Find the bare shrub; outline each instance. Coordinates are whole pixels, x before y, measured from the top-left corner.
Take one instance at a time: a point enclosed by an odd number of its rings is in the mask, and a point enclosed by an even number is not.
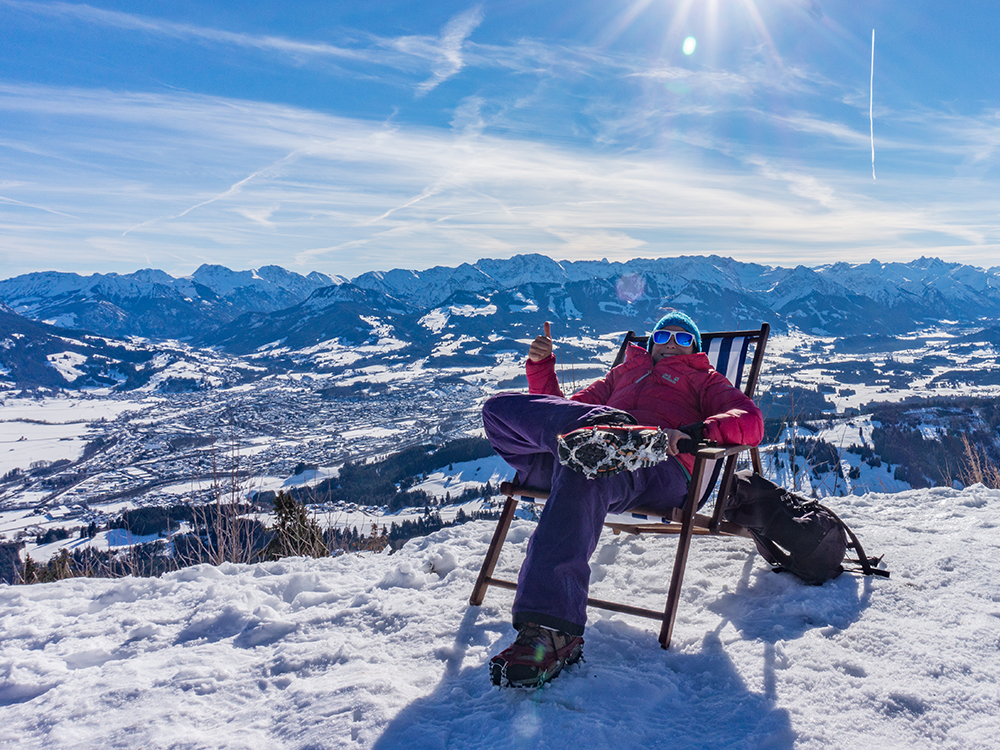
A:
[[[964,463],[960,471],[960,476],[963,483],[969,485],[978,483],[994,489],[1000,488],[1000,467],[991,460],[985,449],[981,446],[972,442],[964,433],[961,437],[964,453]]]

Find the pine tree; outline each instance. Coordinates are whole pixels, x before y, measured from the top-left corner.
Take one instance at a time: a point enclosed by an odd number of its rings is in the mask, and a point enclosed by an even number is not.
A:
[[[309,516],[305,506],[283,492],[276,496],[274,503],[276,518],[275,526],[271,530],[274,536],[259,556],[265,560],[276,560],[284,557],[297,556],[324,557],[330,554],[323,537],[323,533],[315,519]]]
[[[21,577],[23,584],[31,584],[37,582],[38,578],[38,569],[37,565],[31,557],[30,554],[26,554]]]

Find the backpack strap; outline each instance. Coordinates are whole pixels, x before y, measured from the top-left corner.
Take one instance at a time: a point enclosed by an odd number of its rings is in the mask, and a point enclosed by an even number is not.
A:
[[[882,557],[868,557],[865,553],[859,539],[849,527],[831,510],[815,501],[811,501],[813,505],[827,511],[836,521],[849,538],[850,542],[849,546],[854,549],[858,559],[854,561],[848,558],[847,562],[860,563],[860,570],[840,567],[849,572],[860,572],[866,576],[890,577],[890,571],[880,569],[876,567],[881,561]],[[774,572],[782,572],[789,568],[790,556],[769,539],[751,529],[749,529],[760,552],[771,565]]]
[[[748,529],[753,537],[759,552],[772,567],[773,572],[783,572],[787,569],[789,557],[784,551],[770,540],[752,529]]]
[[[849,561],[860,563],[862,573],[866,576],[874,575],[889,578],[891,573],[887,570],[883,570],[876,567],[882,558],[867,557],[859,540],[852,530],[832,510],[825,506],[821,506],[836,520],[850,539],[850,545],[855,551],[858,557],[858,561]]]

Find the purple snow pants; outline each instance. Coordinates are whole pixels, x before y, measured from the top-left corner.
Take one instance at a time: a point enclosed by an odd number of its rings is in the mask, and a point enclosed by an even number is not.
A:
[[[550,488],[550,494],[529,542],[512,609],[514,626],[530,622],[578,636],[584,633],[590,572],[589,559],[596,548],[607,513],[620,513],[641,504],[662,510],[683,506],[688,488],[688,474],[674,458],[649,468],[591,480],[557,462],[557,436],[583,424],[590,417],[612,409],[606,406],[585,404],[555,396],[502,393],[491,397],[484,405],[482,414],[486,434],[496,452],[517,470],[518,482],[529,487]]]

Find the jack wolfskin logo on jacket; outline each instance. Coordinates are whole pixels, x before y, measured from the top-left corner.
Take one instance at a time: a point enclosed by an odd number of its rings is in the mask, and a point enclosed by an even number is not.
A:
[[[680,376],[671,376],[667,373],[664,373],[662,376],[663,379],[671,383],[676,384],[680,380]]]

